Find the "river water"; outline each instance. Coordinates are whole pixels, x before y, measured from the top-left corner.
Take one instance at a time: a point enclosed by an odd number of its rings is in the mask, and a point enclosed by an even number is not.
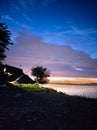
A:
[[[58,92],[62,92],[67,94],[70,95],[75,95],[87,97],[92,98],[97,98],[97,85],[70,85],[56,84],[45,84],[47,85],[43,85],[45,86],[43,87],[52,88],[58,91]]]

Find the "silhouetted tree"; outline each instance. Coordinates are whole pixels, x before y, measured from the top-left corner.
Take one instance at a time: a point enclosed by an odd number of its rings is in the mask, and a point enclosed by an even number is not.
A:
[[[40,83],[44,83],[43,84],[48,82],[48,79],[46,79],[50,76],[50,72],[47,70],[48,69],[41,66],[36,66],[38,67],[32,68],[31,73],[31,75],[35,76],[35,80]]]
[[[0,23],[0,84],[7,83],[8,73],[6,73],[5,69],[3,67],[2,60],[4,60],[6,56],[5,51],[8,50],[8,46],[9,44],[13,44],[11,41],[10,37],[11,35],[10,31],[8,29],[7,25],[1,22]],[[0,18],[1,20],[1,15]]]
[[[0,63],[1,63],[3,59],[4,61],[5,56],[6,58],[5,51],[8,50],[8,46],[9,44],[13,44],[11,41],[10,37],[11,35],[10,31],[8,29],[7,25],[1,22],[0,23]]]

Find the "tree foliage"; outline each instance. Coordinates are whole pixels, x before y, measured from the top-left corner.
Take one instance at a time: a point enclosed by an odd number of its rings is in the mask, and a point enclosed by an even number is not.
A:
[[[7,57],[6,56],[5,51],[8,50],[8,46],[9,44],[13,44],[11,41],[11,37],[10,39],[11,34],[9,30],[8,29],[7,25],[3,23],[0,22],[0,64],[2,61],[3,60]]]
[[[48,78],[50,75],[50,73],[47,69],[47,68],[40,66],[36,66],[38,67],[32,68],[31,73],[32,76],[35,76],[35,80],[40,83],[44,83],[43,84],[48,82]]]

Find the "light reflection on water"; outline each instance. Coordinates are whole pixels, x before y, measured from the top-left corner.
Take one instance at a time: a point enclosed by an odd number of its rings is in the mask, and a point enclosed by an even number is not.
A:
[[[58,91],[59,93],[59,91],[62,92],[63,92],[69,95],[77,95],[91,98],[97,98],[97,85],[69,85],[55,84],[48,84],[44,85],[45,87],[52,88]]]

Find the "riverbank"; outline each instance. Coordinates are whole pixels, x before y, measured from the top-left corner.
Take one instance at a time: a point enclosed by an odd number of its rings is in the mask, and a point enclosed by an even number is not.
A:
[[[54,92],[56,91],[51,91],[47,90],[47,91],[42,90],[40,91],[36,91],[32,89],[34,91],[28,91],[20,86],[20,87],[15,86],[11,85],[8,85],[8,87],[4,87],[0,88],[0,130],[66,130],[84,130],[89,129],[87,130],[97,129],[97,125],[96,121],[97,117],[97,99],[93,99],[85,98],[77,96],[69,96],[65,94]]]

